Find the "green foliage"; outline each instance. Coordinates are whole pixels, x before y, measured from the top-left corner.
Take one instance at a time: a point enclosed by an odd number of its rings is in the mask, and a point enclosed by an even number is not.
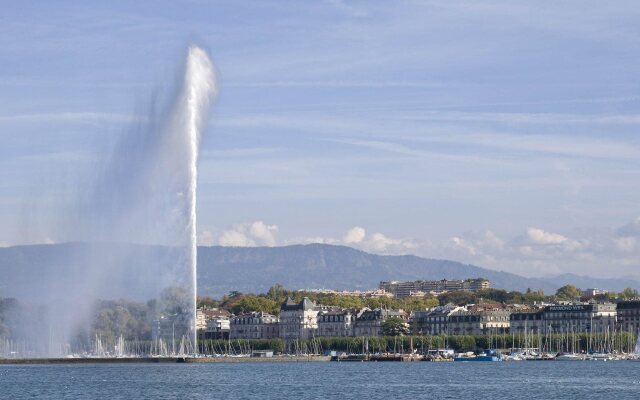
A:
[[[277,283],[271,287],[268,291],[265,296],[271,300],[281,303],[285,301],[287,294],[287,292],[283,285]]]
[[[160,302],[161,308],[159,311],[164,314],[172,315],[179,314],[191,309],[192,305],[192,295],[185,287],[170,287],[163,289],[160,295]]]
[[[124,300],[119,300],[115,301],[98,301],[96,305],[94,321],[92,327],[92,336],[97,334],[104,342],[113,343],[121,334],[125,340],[148,339],[151,337],[151,322],[154,316],[155,312],[154,308],[149,308],[149,304],[131,302]]]
[[[385,320],[382,324],[382,329],[383,335],[388,336],[403,336],[409,334],[409,326],[407,322],[400,318],[394,317],[390,317]]]
[[[631,288],[626,288],[620,293],[620,297],[624,299],[638,298],[640,296],[638,290]]]
[[[292,292],[296,295],[289,294],[296,300],[300,300],[304,297],[308,297],[313,301],[321,305],[342,307],[343,308],[360,309],[366,307],[372,309],[380,308],[387,309],[402,309],[406,311],[421,310],[434,307],[438,305],[438,299],[434,297],[391,298],[387,297],[365,297],[347,296],[335,294],[330,294],[310,292]]]
[[[226,309],[232,313],[237,315],[250,312],[261,311],[277,315],[279,314],[280,304],[279,302],[272,300],[266,297],[258,296],[252,294],[248,295],[241,294],[230,298],[222,304],[222,307]]]
[[[528,304],[532,304],[536,302],[548,301],[549,300],[546,296],[545,298],[544,290],[540,289],[536,291],[532,291],[529,289],[524,295],[524,302],[522,303]]]
[[[474,304],[492,302],[511,304],[532,304],[535,302],[550,301],[553,299],[545,296],[542,290],[533,291],[529,288],[526,293],[515,291],[508,291],[500,289],[484,289],[477,292],[457,291],[445,293],[438,296],[439,304],[444,305],[450,302],[457,305]]]
[[[200,308],[215,308],[219,307],[220,303],[220,301],[207,296],[208,297],[198,297],[197,300],[197,307]]]
[[[566,285],[559,288],[556,293],[556,298],[563,300],[574,300],[579,299],[581,295],[581,290],[576,287],[572,285]]]
[[[467,304],[471,304],[476,302],[476,297],[473,292],[459,291],[452,291],[440,295],[438,298],[440,305],[445,305],[449,303],[456,304],[454,305],[462,306]]]
[[[201,354],[231,354],[246,353],[250,351],[271,349],[277,352],[288,352],[294,354],[317,352],[321,353],[332,350],[349,353],[361,353],[366,352],[366,343],[368,343],[368,353],[408,353],[412,350],[423,353],[430,349],[438,349],[449,348],[457,352],[480,351],[491,348],[507,350],[513,347],[525,347],[524,335],[501,334],[473,336],[466,335],[454,336],[399,336],[361,337],[325,337],[308,340],[299,340],[286,343],[283,339],[261,340],[209,340],[199,342]],[[579,333],[568,339],[575,343],[576,351],[586,353],[589,349],[589,344],[613,341],[625,351],[631,351],[635,345],[636,337],[633,333],[623,332],[612,334],[595,334]],[[556,351],[562,351],[557,346],[567,346],[567,335],[553,334],[548,336],[528,335],[528,344],[542,342]]]

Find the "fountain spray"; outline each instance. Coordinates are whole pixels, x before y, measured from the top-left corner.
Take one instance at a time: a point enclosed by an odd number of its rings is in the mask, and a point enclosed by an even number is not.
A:
[[[196,311],[197,283],[197,228],[196,223],[197,219],[196,210],[197,178],[197,165],[199,145],[202,129],[205,123],[210,101],[217,93],[213,66],[205,51],[195,46],[191,46],[189,50],[185,75],[183,91],[183,98],[186,104],[186,118],[189,147],[188,161],[189,165],[189,179],[186,197],[187,214],[189,218],[187,226],[189,238],[189,258],[188,263],[191,269],[192,298],[191,337],[195,352],[197,353]]]

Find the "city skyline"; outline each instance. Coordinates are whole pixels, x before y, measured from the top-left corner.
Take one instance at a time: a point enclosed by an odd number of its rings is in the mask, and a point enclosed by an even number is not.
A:
[[[301,5],[277,2],[205,3],[193,1],[188,8],[174,3],[150,2],[105,6],[70,3],[8,5],[1,17],[3,52],[0,56],[0,141],[0,246],[77,240],[79,235],[61,222],[82,183],[81,170],[94,167],[117,136],[152,122],[150,98],[177,79],[173,67],[191,41],[207,48],[217,67],[221,92],[203,139],[200,166],[198,210],[199,242],[204,245],[269,246],[316,242],[342,244],[381,254],[409,253],[432,258],[447,258],[533,277],[568,272],[602,276],[640,276],[640,190],[639,90],[638,11],[633,2],[621,2],[614,8],[596,2],[551,4],[538,8],[535,3],[462,3],[434,2],[394,4],[332,1]]]

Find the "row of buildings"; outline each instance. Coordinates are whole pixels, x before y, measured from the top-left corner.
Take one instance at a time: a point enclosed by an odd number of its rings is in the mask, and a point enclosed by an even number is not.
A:
[[[640,327],[640,320],[636,317],[640,311],[640,302],[624,302],[619,304],[607,303],[551,304],[547,305],[527,306],[492,304],[473,305],[462,307],[447,305],[428,310],[413,312],[411,321],[412,332],[416,334],[439,335],[471,335],[513,333],[528,333],[537,334],[593,332],[598,333],[612,332],[616,330],[637,331]]]
[[[382,323],[390,317],[396,317],[408,324],[409,314],[401,310],[375,309],[366,309],[357,310],[317,305],[306,297],[302,301],[296,302],[289,299],[282,304],[279,316],[259,311],[234,316],[223,310],[215,309],[211,310],[199,309],[197,313],[197,325],[199,339],[266,339],[281,338],[286,340],[307,339],[320,337],[382,336]]]
[[[482,304],[462,306],[448,305],[408,313],[402,310],[374,309],[355,310],[317,305],[307,298],[299,302],[288,299],[281,306],[279,317],[262,311],[233,316],[223,310],[198,310],[197,326],[200,339],[266,339],[281,338],[286,340],[305,339],[316,337],[344,337],[379,336],[383,334],[383,324],[389,318],[399,318],[414,335],[473,335],[515,333],[563,333],[628,331],[633,332],[640,330],[640,300],[611,303],[542,304],[533,306],[494,304]]]

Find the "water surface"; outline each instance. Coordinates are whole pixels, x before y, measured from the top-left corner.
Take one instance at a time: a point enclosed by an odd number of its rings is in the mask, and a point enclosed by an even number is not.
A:
[[[640,398],[640,363],[626,362],[514,362],[492,363],[299,363],[142,364],[36,365],[0,365],[0,399],[87,399],[98,398],[121,399],[227,399],[391,399],[406,398],[441,399],[609,399],[622,400]]]

